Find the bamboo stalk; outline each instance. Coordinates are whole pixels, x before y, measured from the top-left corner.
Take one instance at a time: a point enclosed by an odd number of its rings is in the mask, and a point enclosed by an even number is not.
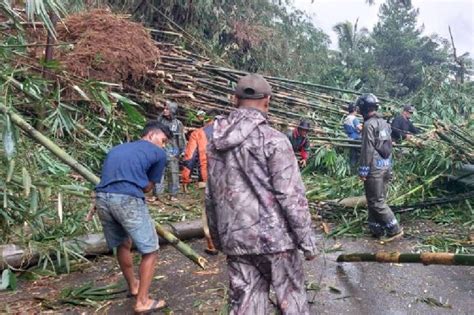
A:
[[[28,134],[31,138],[35,140],[49,150],[63,162],[68,165],[78,173],[82,175],[84,178],[93,183],[96,184],[101,180],[88,169],[82,165],[63,150],[57,145],[48,138],[42,134],[34,128],[19,115],[11,111],[4,105],[0,103],[0,110],[4,115],[9,115],[13,123]]]
[[[309,82],[305,82],[278,77],[268,76],[263,76],[269,80],[278,81],[288,83],[292,83],[305,86],[309,86],[327,90],[357,95],[362,95],[363,93],[357,91],[337,88],[333,87]],[[246,75],[248,72],[215,66],[208,65],[204,65],[204,68],[216,71],[228,72],[233,73],[240,75]],[[394,101],[383,97],[379,97],[379,99],[384,101],[398,103]]]
[[[208,262],[206,259],[196,253],[191,247],[186,244],[182,242],[170,232],[163,228],[160,224],[156,223],[155,227],[158,234],[169,242],[173,246],[181,252],[185,256],[194,262],[199,266],[204,269],[205,269]]]
[[[446,253],[411,253],[389,252],[380,251],[375,253],[355,253],[339,255],[337,258],[337,262],[368,262],[391,263],[421,263],[425,265],[435,264],[444,265],[453,265],[474,266],[474,255]]]

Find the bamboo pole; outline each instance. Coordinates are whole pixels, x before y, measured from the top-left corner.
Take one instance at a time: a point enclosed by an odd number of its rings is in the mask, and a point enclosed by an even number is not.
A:
[[[30,137],[38,142],[51,152],[63,162],[69,166],[91,183],[95,185],[99,183],[100,179],[94,174],[48,138],[34,128],[19,115],[11,111],[4,105],[0,103],[0,112],[10,116],[12,122],[28,134]],[[172,245],[185,256],[190,259],[203,269],[207,263],[206,259],[200,256],[189,246],[178,239],[171,233],[167,231],[159,224],[155,222],[157,233]]]
[[[444,265],[453,265],[474,266],[474,255],[457,254],[449,253],[411,253],[389,252],[380,251],[375,253],[355,253],[339,255],[336,262],[368,262],[391,263],[421,263],[425,265],[435,264]]]
[[[186,244],[182,242],[175,236],[170,232],[165,229],[159,224],[155,222],[155,227],[158,234],[169,242],[173,246],[181,252],[185,256],[194,262],[199,266],[204,269],[206,268],[207,260],[196,253],[191,247]]]

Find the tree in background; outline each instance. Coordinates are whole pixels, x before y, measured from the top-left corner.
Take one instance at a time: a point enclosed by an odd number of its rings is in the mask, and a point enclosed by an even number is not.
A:
[[[428,66],[441,66],[447,59],[446,49],[432,37],[421,36],[422,30],[417,27],[417,18],[419,10],[414,8],[409,0],[402,1],[394,0],[388,0],[380,6],[379,21],[374,28],[372,35],[375,44],[374,49],[374,54],[376,66],[381,68],[383,75],[377,90],[386,90],[391,96],[402,97],[418,90],[422,84],[422,68]]]
[[[215,60],[225,61],[225,63],[238,69],[252,72],[256,71],[275,76],[286,76],[294,79],[320,81],[323,75],[328,69],[328,53],[329,37],[320,29],[315,26],[304,12],[293,9],[290,0],[246,0],[224,1],[218,0],[196,1],[161,0],[138,1],[122,0],[108,0],[114,8],[124,11],[133,12],[136,18],[155,28],[174,30],[178,27],[183,29],[196,39],[193,49],[199,48],[201,42],[208,48],[207,55]]]

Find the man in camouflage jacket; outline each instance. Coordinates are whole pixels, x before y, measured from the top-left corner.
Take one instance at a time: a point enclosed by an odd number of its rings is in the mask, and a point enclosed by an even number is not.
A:
[[[214,124],[214,128],[208,149],[208,183],[206,191],[206,209],[210,231],[217,248],[227,256],[230,287],[229,291],[231,314],[269,314],[268,297],[270,285],[272,285],[277,297],[278,308],[284,314],[309,314],[304,283],[304,274],[301,257],[298,250],[302,250],[307,260],[315,258],[316,246],[304,188],[293,149],[287,137],[269,126],[267,118],[271,87],[261,75],[251,74],[240,79],[235,92],[238,108],[226,117],[218,116]]]

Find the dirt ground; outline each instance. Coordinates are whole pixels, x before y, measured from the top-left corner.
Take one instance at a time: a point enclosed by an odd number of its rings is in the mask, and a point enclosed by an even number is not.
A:
[[[474,267],[438,266],[425,266],[417,264],[335,263],[336,257],[343,252],[389,250],[412,251],[414,244],[413,240],[406,239],[397,244],[381,245],[370,239],[341,239],[337,241],[320,239],[321,248],[326,248],[328,253],[320,255],[315,261],[305,263],[308,286],[308,298],[311,304],[311,314],[471,314],[474,309]],[[185,258],[170,246],[163,246],[160,253],[151,292],[153,297],[166,299],[170,307],[162,313],[167,314],[218,314],[226,311],[226,304],[227,285],[225,257],[221,255],[209,257],[210,267],[204,271]],[[121,275],[113,256],[103,256],[82,267],[81,271],[30,281],[20,280],[18,290],[14,292],[4,292],[0,294],[0,313],[47,313],[90,314],[94,313],[109,314],[132,314],[133,300],[122,293],[117,298],[104,302],[98,307],[82,307],[63,305],[57,305],[53,310],[46,307],[59,298],[59,292],[66,287],[76,287],[93,280],[97,286],[121,281]],[[196,251],[201,252],[204,247],[203,239],[188,242]],[[330,252],[331,248],[340,250]]]
[[[383,245],[370,238],[348,238],[328,239],[318,234],[320,253],[316,260],[305,263],[308,297],[312,314],[474,314],[474,267],[448,266],[425,266],[417,264],[337,263],[336,258],[340,253],[386,251],[395,250],[414,253],[418,244],[418,236],[443,233],[432,222],[421,221],[405,223],[406,237],[398,243]],[[59,302],[61,291],[67,288],[77,288],[87,283],[92,283],[96,286],[118,283],[125,289],[121,274],[114,256],[95,257],[90,263],[79,263],[70,274],[43,276],[33,281],[20,278],[16,292],[4,291],[0,293],[0,313],[29,314],[35,313],[52,314],[133,314],[133,299],[127,297],[127,292],[119,293],[114,299],[103,301],[93,307],[69,305]],[[151,291],[152,298],[164,298],[170,306],[161,314],[225,314],[227,307],[227,283],[225,255],[207,256],[203,251],[205,245],[204,240],[199,239],[186,242],[195,250],[209,259],[209,267],[204,271],[167,244],[161,247]],[[199,202],[200,192],[194,191],[177,203],[149,202],[155,217],[170,216],[184,220],[199,217],[202,206]],[[135,255],[135,262],[139,263],[139,255]]]

